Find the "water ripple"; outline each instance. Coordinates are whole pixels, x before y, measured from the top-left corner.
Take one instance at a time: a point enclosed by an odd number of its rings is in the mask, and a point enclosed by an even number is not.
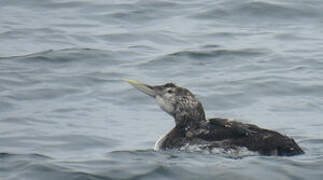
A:
[[[217,0],[186,1],[140,0],[106,1],[102,0],[82,1],[66,0],[62,1],[38,0],[21,1],[17,0],[1,0],[0,8],[0,179],[200,179],[284,179],[322,179],[323,149],[322,134],[323,86],[322,35],[323,3],[317,0],[299,1],[257,0]],[[174,125],[173,119],[161,110],[153,100],[125,83],[122,79],[133,79],[152,84],[158,84],[171,81],[192,91],[202,102],[209,117],[225,117],[238,119],[280,132],[294,138],[305,151],[304,155],[292,157],[275,157],[249,156],[239,159],[228,158],[219,154],[191,153],[173,151],[155,152],[151,149],[158,137],[168,132]]]

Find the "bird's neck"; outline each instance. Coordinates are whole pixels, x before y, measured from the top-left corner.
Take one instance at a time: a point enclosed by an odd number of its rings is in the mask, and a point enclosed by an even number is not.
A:
[[[204,112],[200,112],[202,113],[190,114],[192,113],[186,114],[175,115],[175,120],[176,126],[175,128],[179,129],[183,129],[186,131],[193,130],[198,128],[201,127],[204,122],[206,122],[206,118],[205,117]]]
[[[190,103],[188,104],[190,105],[182,106],[177,106],[176,110],[175,110],[174,114],[172,114],[175,119],[176,127],[174,128],[181,129],[187,131],[193,130],[201,127],[206,121],[203,105],[198,101],[194,101]]]

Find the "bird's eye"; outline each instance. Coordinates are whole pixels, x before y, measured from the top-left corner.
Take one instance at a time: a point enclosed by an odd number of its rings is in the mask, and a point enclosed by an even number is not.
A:
[[[168,93],[173,93],[175,92],[171,89],[167,90]]]

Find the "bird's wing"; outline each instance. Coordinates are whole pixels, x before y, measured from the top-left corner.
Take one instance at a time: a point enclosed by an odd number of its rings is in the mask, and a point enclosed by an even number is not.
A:
[[[217,118],[209,119],[208,128],[208,133],[198,135],[200,139],[206,140],[211,142],[215,142],[214,146],[218,146],[218,142],[222,141],[220,146],[225,146],[229,147],[234,146],[246,147],[250,150],[260,152],[261,154],[270,155],[276,154],[277,155],[291,155],[300,154],[304,151],[297,145],[293,139],[283,135],[275,131],[270,130],[261,128],[255,125],[242,123],[237,121],[233,121],[226,119]]]
[[[207,130],[209,131],[200,134],[199,137],[205,140],[211,141],[215,141],[229,139],[233,139],[250,136],[251,135],[257,133],[259,129],[262,129],[257,126],[250,124],[245,124],[240,122],[227,119],[217,118],[211,118],[213,119],[209,119],[209,123],[207,125]]]

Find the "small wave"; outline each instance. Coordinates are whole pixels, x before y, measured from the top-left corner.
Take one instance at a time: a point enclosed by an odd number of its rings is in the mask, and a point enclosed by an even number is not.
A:
[[[323,139],[322,139],[312,138],[314,139],[310,139],[302,140],[301,143],[308,144],[319,144],[319,145],[323,144]]]
[[[200,58],[208,57],[227,56],[231,56],[229,55],[236,56],[256,56],[263,55],[263,51],[262,50],[254,49],[248,49],[234,50],[218,49],[220,50],[202,51],[182,51],[173,53],[168,56],[186,56],[199,59]]]
[[[305,7],[303,2],[299,3],[264,2],[262,1],[226,1],[224,2],[213,3],[213,5],[206,6],[204,11],[200,12],[193,16],[194,17],[200,19],[217,19],[220,21],[228,20],[240,23],[250,23],[254,24],[255,22],[260,23],[265,23],[267,22],[271,24],[274,23],[286,22],[297,19],[298,21],[304,19],[309,20],[318,19],[322,16],[322,11],[317,7],[310,5],[305,5]],[[295,23],[295,21],[292,22]]]
[[[24,159],[41,160],[45,160],[52,159],[52,158],[46,155],[36,153],[26,154],[17,154],[4,152],[0,152],[0,159],[14,159],[12,158],[21,159],[19,160]]]
[[[249,14],[254,16],[262,17],[275,18],[284,20],[288,20],[296,18],[302,18],[306,17],[311,18],[315,17],[317,15],[316,11],[309,6],[306,7],[302,6],[302,9],[297,7],[293,7],[293,5],[291,4],[276,3],[260,2],[251,2],[243,4],[242,4],[234,9],[234,11],[238,14]]]
[[[89,65],[101,65],[104,63],[112,63],[117,65],[121,63],[118,58],[123,55],[128,54],[133,52],[113,51],[96,49],[84,48],[66,48],[68,49],[53,50],[49,50],[31,54],[27,55],[20,56],[0,57],[0,60],[17,60],[21,62],[30,63],[40,63],[61,64],[77,62],[79,63],[81,62],[86,63]]]
[[[185,50],[172,53],[165,55],[144,63],[140,64],[140,66],[145,67],[156,67],[160,68],[162,66],[176,65],[180,64],[181,65],[197,63],[202,63],[199,65],[201,65],[208,62],[216,62],[220,61],[216,59],[222,58],[224,61],[228,62],[234,60],[234,57],[240,58],[241,57],[255,57],[263,55],[265,53],[264,50],[260,49],[243,49],[235,50],[219,49],[217,50]],[[232,58],[227,58],[230,57]]]
[[[76,171],[72,168],[62,166],[53,164],[54,163],[41,163],[39,164],[26,164],[25,166],[21,167],[20,168],[19,173],[18,173],[13,176],[19,179],[31,179],[35,180],[52,179],[62,179],[77,180],[81,179],[94,180],[111,180],[111,178],[105,176],[97,175],[87,172],[80,172]]]
[[[21,101],[40,100],[47,100],[54,99],[62,97],[73,94],[79,93],[82,92],[75,88],[54,88],[56,89],[50,88],[37,88],[39,89],[34,89],[26,90],[22,92],[14,93],[11,95],[6,96],[7,98]]]
[[[166,19],[173,14],[172,10],[176,10],[176,7],[182,8],[184,7],[176,2],[154,1],[135,1],[137,2],[119,3],[114,3],[113,5],[109,4],[103,4],[100,6],[96,5],[87,9],[96,9],[94,10],[100,9],[103,13],[89,17],[94,20],[98,20],[105,23],[110,22],[128,24],[132,25],[145,24],[151,25],[151,23],[156,23],[155,19],[158,19],[158,23],[163,20]],[[108,13],[106,13],[107,8],[108,9],[112,10]],[[107,7],[104,9],[101,7],[103,6]]]

